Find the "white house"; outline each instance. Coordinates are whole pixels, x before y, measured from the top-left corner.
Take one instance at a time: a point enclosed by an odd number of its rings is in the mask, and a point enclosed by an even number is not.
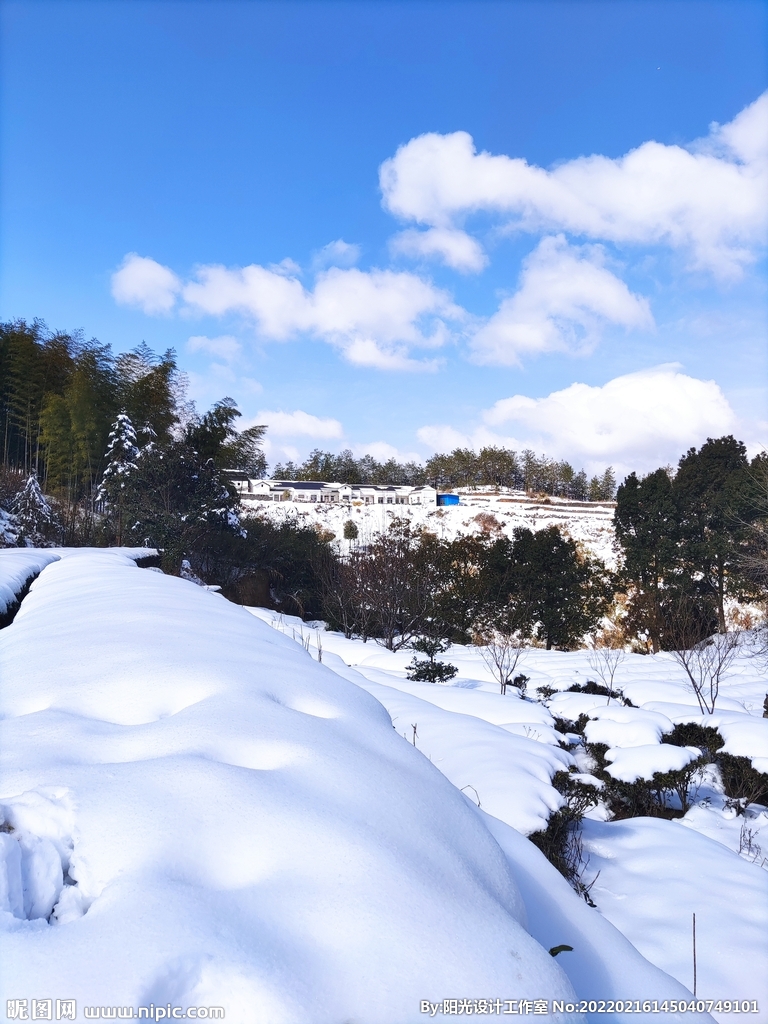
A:
[[[288,501],[300,503],[367,505],[437,505],[437,494],[435,488],[429,486],[354,484],[314,481],[251,480],[244,473],[228,472],[227,474],[244,502],[271,501]]]

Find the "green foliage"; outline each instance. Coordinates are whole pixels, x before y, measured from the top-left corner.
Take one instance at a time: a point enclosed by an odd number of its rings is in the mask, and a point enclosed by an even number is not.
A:
[[[359,535],[359,529],[352,519],[345,521],[343,529],[343,537],[347,540],[357,540]]]
[[[127,478],[123,498],[124,540],[163,549],[163,569],[177,573],[185,557],[194,565],[215,558],[217,534],[239,533],[240,527],[235,510],[238,505],[237,496],[230,490],[211,459],[202,462],[193,448],[184,441],[172,441],[164,445],[149,445],[142,450],[135,469]]]
[[[719,752],[716,758],[722,781],[724,790],[727,796],[738,803],[742,809],[749,803],[758,803],[768,806],[768,774],[761,772],[754,768],[749,758]]]
[[[506,574],[508,593],[507,607],[512,614],[515,626],[544,642],[547,649],[571,649],[587,633],[596,628],[609,602],[611,595],[610,576],[598,560],[582,556],[574,541],[564,537],[555,526],[534,532],[524,528],[516,528]]]
[[[586,683],[582,684],[575,683],[568,687],[567,692],[579,692],[594,695],[598,695],[612,698],[619,701],[625,706],[634,707],[630,699],[626,697],[620,688],[614,687],[611,689],[603,684],[599,684],[592,680],[588,680]]]
[[[458,671],[456,666],[435,660],[437,654],[444,653],[450,646],[449,642],[438,638],[424,636],[418,638],[411,643],[411,649],[426,655],[428,660],[419,660],[414,658],[407,667],[407,678],[417,681],[424,681],[432,683],[445,682],[454,677]]]
[[[260,447],[267,428],[259,424],[238,433],[234,423],[241,415],[233,399],[227,397],[216,403],[206,414],[190,423],[186,432],[186,441],[197,453],[201,461],[212,460],[217,468],[242,470],[252,476],[261,476],[266,470],[266,462]]]
[[[765,531],[759,525],[768,518],[768,506],[760,502],[762,468],[759,457],[749,466],[745,446],[731,436],[708,440],[700,449],[691,448],[680,460],[676,474],[662,468],[641,479],[632,473],[618,489],[614,523],[623,554],[623,585],[629,596],[626,625],[630,632],[647,636],[654,651],[687,648],[717,631],[726,632],[725,605],[727,597],[745,599],[758,597],[766,580],[750,569],[761,564],[760,557],[752,557],[751,547],[759,548]]]
[[[678,746],[692,746],[701,749],[710,763],[715,760],[717,752],[723,747],[724,741],[717,729],[694,722],[677,723],[671,732],[662,736],[662,742]]]

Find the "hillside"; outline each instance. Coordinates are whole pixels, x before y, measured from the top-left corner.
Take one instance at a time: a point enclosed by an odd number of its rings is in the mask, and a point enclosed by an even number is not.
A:
[[[536,530],[555,525],[611,567],[615,566],[617,556],[612,520],[614,504],[567,501],[556,497],[540,499],[518,492],[498,494],[488,493],[461,494],[461,505],[438,508],[429,508],[415,505],[383,506],[376,505],[360,506],[257,502],[244,500],[242,504],[245,520],[250,515],[262,515],[277,521],[296,519],[300,523],[317,523],[341,540],[345,521],[351,519],[358,527],[360,539],[364,544],[366,539],[386,529],[388,523],[395,516],[404,517],[450,541],[461,533],[491,532],[500,531],[510,536],[516,527],[526,527]]]

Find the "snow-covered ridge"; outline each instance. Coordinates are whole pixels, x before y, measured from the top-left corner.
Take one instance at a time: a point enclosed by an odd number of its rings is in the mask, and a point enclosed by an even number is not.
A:
[[[35,549],[0,549],[0,620],[13,608],[30,580],[40,573],[45,566],[58,559],[58,555],[52,552]]]

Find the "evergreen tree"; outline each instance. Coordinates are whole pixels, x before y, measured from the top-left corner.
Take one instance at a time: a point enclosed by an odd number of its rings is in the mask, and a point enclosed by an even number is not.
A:
[[[660,469],[640,479],[632,472],[618,489],[614,523],[617,538],[623,550],[622,580],[630,595],[628,611],[630,626],[639,632],[647,634],[655,653],[662,649],[665,616],[664,603],[670,588],[679,575],[678,516],[670,478],[666,470]]]
[[[563,536],[555,525],[534,533],[526,528],[515,529],[509,575],[510,593],[510,614],[505,631],[520,630],[544,641],[547,650],[554,648],[569,649],[597,626],[607,606],[611,593],[609,574],[598,560],[582,556],[574,541]]]
[[[54,526],[54,519],[52,510],[41,490],[34,471],[28,477],[23,488],[16,497],[13,510],[17,521],[19,532],[19,546],[43,546],[48,538]]]
[[[753,513],[753,488],[744,444],[730,435],[717,439],[709,438],[699,450],[692,448],[681,458],[673,484],[673,491],[678,517],[678,532],[681,557],[688,575],[699,580],[716,607],[719,633],[726,633],[725,602],[726,596],[747,597],[748,586],[742,570],[741,550],[746,538],[746,525]]]
[[[122,545],[124,493],[130,472],[135,471],[139,452],[135,430],[129,416],[121,412],[112,426],[106,453],[106,466],[97,495],[98,499],[106,504],[109,518],[113,519],[116,530],[117,545]]]

